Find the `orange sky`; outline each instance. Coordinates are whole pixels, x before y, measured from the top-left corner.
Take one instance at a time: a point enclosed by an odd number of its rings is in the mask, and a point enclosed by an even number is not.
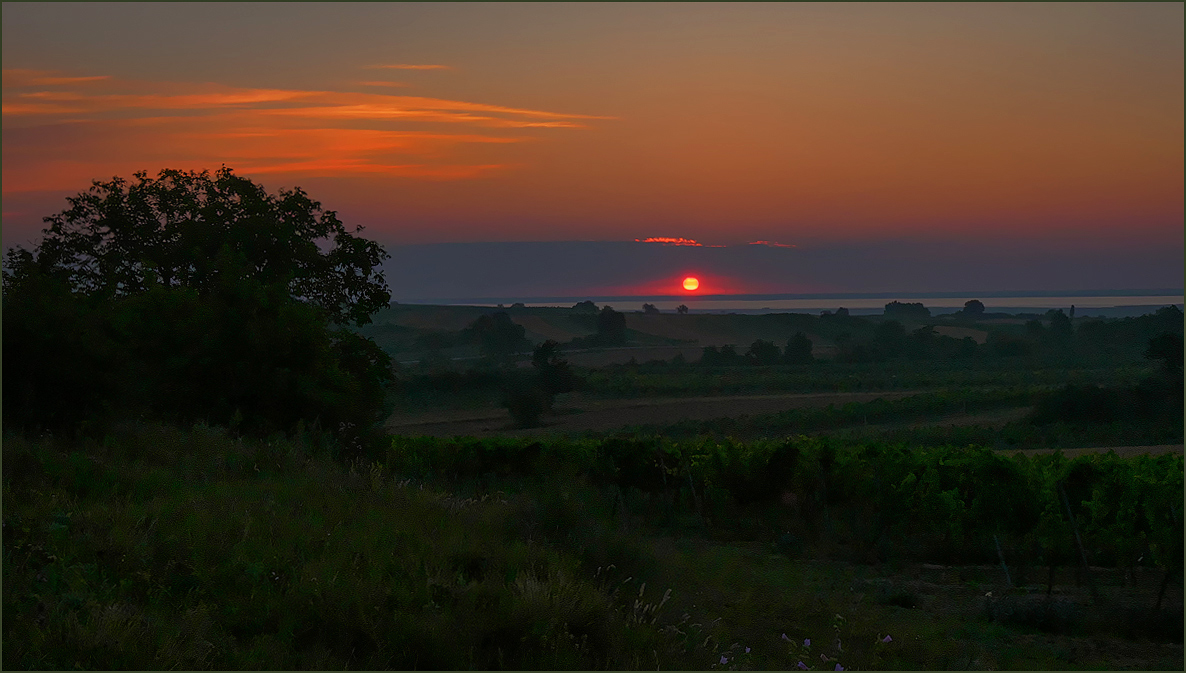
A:
[[[1135,238],[1181,247],[1183,218],[1183,9],[1181,4],[933,5],[500,5],[7,4],[3,5],[3,224],[6,245],[33,237],[43,216],[64,208],[63,196],[83,190],[91,180],[147,170],[231,167],[273,189],[297,185],[386,243],[520,240],[624,240],[683,236],[708,244],[901,238],[994,239],[1013,236],[1021,243],[1105,245]]]

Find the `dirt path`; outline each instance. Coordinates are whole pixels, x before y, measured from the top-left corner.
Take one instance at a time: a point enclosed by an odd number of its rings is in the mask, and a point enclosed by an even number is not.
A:
[[[401,434],[441,436],[506,434],[523,435],[609,430],[632,425],[660,425],[690,420],[774,413],[799,408],[825,407],[830,404],[871,401],[878,398],[893,399],[915,395],[926,391],[897,391],[889,392],[828,393],[674,398],[621,399],[607,400],[573,397],[558,404],[557,413],[546,417],[544,427],[528,430],[513,430],[509,428],[509,418],[505,410],[450,411],[411,415],[393,415],[386,424],[388,431]]]

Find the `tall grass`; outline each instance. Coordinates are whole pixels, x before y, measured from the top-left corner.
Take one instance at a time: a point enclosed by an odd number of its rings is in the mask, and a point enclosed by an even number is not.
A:
[[[318,668],[635,668],[649,664],[638,652],[665,651],[659,630],[633,624],[576,555],[546,542],[538,532],[551,524],[521,495],[470,498],[393,477],[376,464],[337,465],[294,441],[241,442],[203,430],[181,431],[156,425],[126,430],[105,444],[66,445],[51,439],[5,438],[4,661],[5,668],[256,669]]]
[[[812,669],[1017,667],[1066,668],[1071,660],[1046,643],[1013,643],[1013,630],[970,613],[922,614],[854,591],[871,567],[841,562],[818,564],[809,559],[828,556],[825,543],[803,551],[808,560],[789,559],[769,534],[788,522],[786,512],[730,504],[710,484],[696,484],[696,496],[682,499],[597,476],[598,444],[535,445],[517,440],[448,447],[434,440],[400,440],[384,459],[336,463],[333,448],[311,440],[239,441],[219,429],[133,424],[120,426],[102,442],[7,435],[3,455],[3,666],[12,669],[330,669],[498,669],[793,669],[801,660]],[[628,446],[622,445],[607,475],[632,477]]]

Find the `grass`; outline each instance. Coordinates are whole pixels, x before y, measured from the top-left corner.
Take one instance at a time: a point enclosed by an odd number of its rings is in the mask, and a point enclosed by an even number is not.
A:
[[[929,610],[912,609],[859,587],[870,576],[908,572],[905,568],[819,561],[837,555],[816,544],[792,559],[759,535],[719,534],[693,517],[654,516],[662,507],[644,494],[591,485],[560,463],[539,474],[415,481],[375,463],[340,464],[309,440],[240,441],[216,429],[133,424],[120,426],[104,443],[11,435],[4,437],[3,664],[6,669],[416,669],[508,668],[525,669],[794,669],[800,660],[816,670],[849,669],[1083,668],[1120,666],[1181,668],[1182,645],[1149,645],[1096,634],[1050,635],[987,619],[979,593]]]

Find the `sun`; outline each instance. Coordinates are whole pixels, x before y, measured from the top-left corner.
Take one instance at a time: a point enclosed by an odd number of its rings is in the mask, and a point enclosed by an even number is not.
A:
[[[688,291],[694,291],[698,289],[700,283],[698,279],[694,277],[689,276],[684,279],[682,283],[683,288]]]

